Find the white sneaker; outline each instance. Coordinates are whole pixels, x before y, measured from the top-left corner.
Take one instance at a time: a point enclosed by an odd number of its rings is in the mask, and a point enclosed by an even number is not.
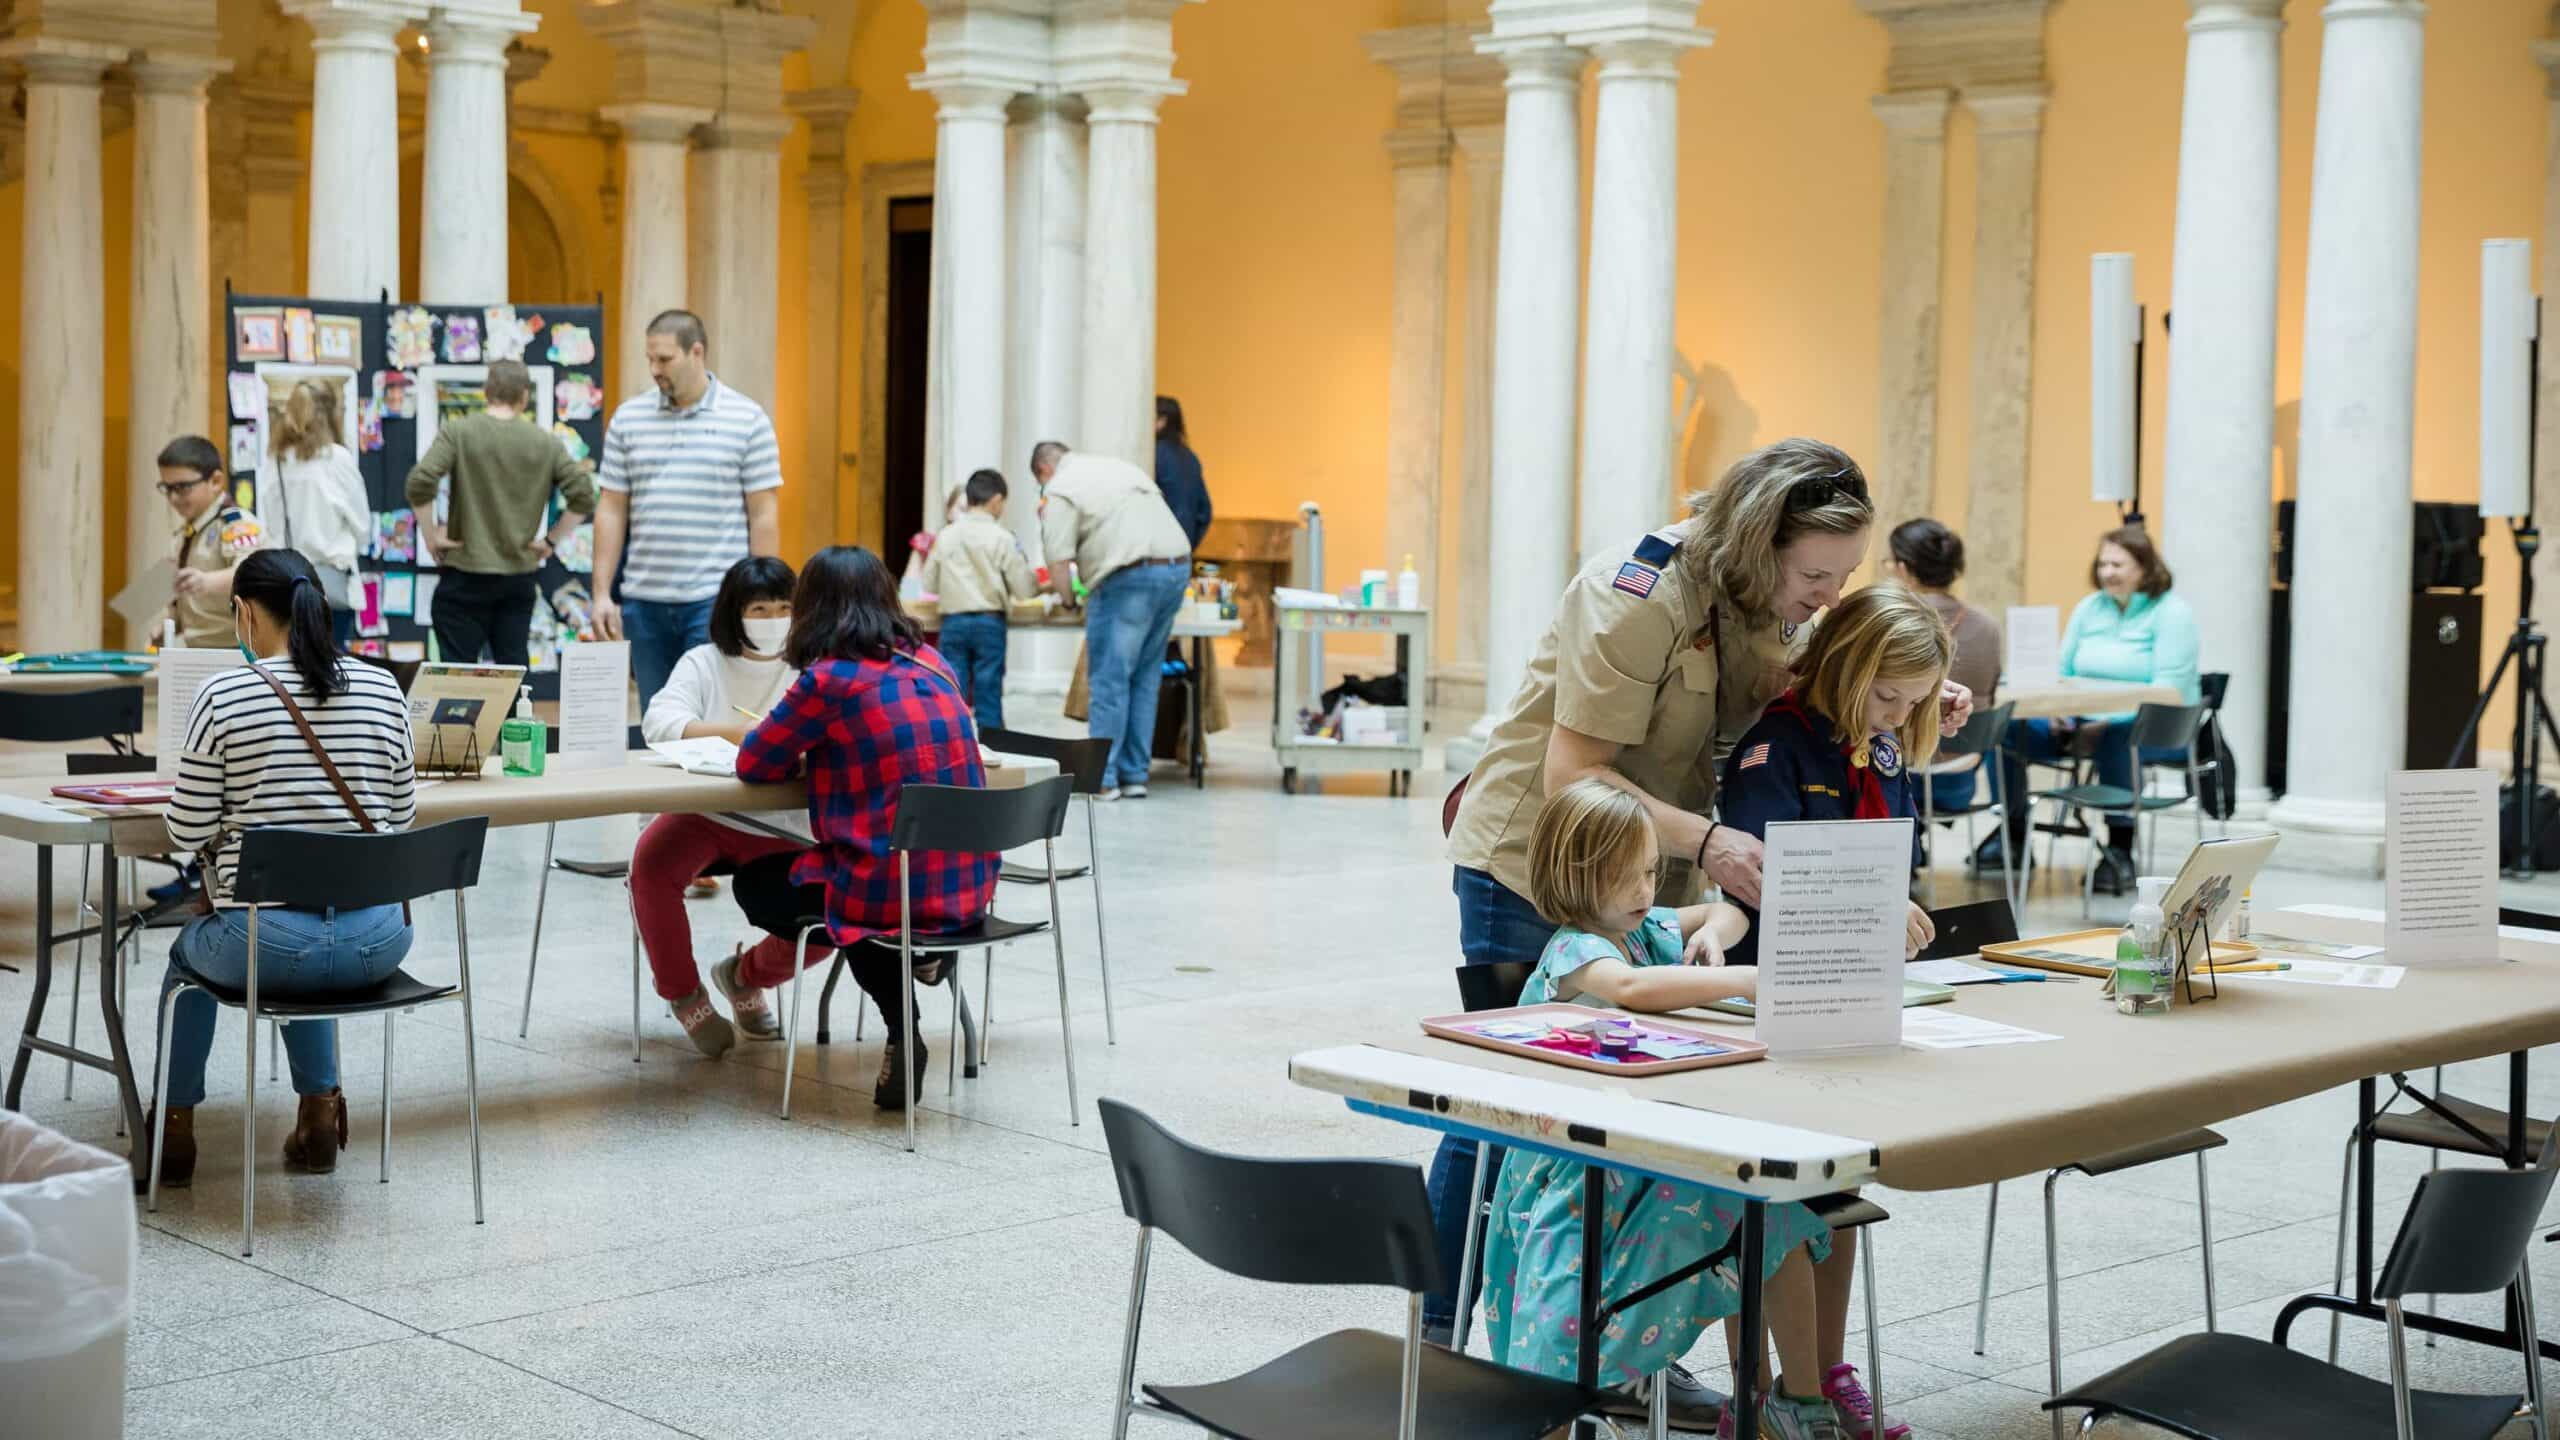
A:
[[[1143,799],[1148,797],[1148,786],[1142,782],[1125,784],[1119,788],[1119,792],[1125,799]]]
[[[1094,798],[1099,801],[1110,802],[1117,802],[1123,798],[1124,792],[1120,786],[1106,786],[1097,792]]]

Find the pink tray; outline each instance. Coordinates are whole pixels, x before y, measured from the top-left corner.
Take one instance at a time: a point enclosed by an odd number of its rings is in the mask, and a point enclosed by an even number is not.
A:
[[[1736,1037],[1728,1030],[1650,1015],[1604,1010],[1572,1003],[1543,1004],[1427,1017],[1420,1022],[1425,1032],[1438,1038],[1595,1073],[1624,1076],[1650,1076],[1755,1061],[1766,1057],[1766,1047],[1755,1040]],[[1629,1021],[1642,1031],[1717,1045],[1718,1053],[1663,1059],[1639,1055],[1624,1062],[1480,1034],[1467,1027],[1492,1022],[1542,1021],[1552,1028],[1595,1019]]]

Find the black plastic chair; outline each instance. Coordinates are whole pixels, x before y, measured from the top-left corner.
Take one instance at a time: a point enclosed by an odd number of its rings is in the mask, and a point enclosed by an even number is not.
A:
[[[2207,1153],[2228,1143],[2226,1138],[2209,1128],[2198,1128],[2152,1142],[2090,1157],[2047,1171],[2043,1190],[2049,1371],[2053,1394],[2060,1394],[2060,1318],[2055,1185],[2066,1174],[2101,1177],[2192,1154],[2196,1158],[2203,1285],[2207,1331],[2213,1331],[2217,1324]],[[1932,913],[1942,936],[1967,936],[1968,950],[2019,939],[2013,914],[1998,901]],[[1989,1187],[1981,1270],[1978,1283],[1975,1355],[1986,1352],[1987,1320],[2000,1182]],[[2062,1422],[2057,1412],[2052,1425],[2059,1440]]]
[[[632,1005],[632,1062],[638,1065],[642,1058],[641,1024],[644,964],[635,910],[629,903],[628,861],[585,862],[553,860],[558,821],[546,824],[544,854],[537,887],[537,901],[530,944],[523,1002],[520,1010],[519,1039],[525,1039],[529,1030],[530,1008],[538,962],[550,874],[556,869],[593,878],[624,880],[630,929]],[[636,751],[647,748],[640,726],[627,726],[626,749]],[[546,726],[545,755],[557,755],[561,741],[558,725]]]
[[[1111,742],[1102,738],[1070,739],[1006,730],[982,732],[980,742],[989,750],[1049,759],[1072,781],[1072,793],[1083,809],[1088,833],[1088,865],[1062,867],[1053,878],[1062,881],[1091,877],[1108,1043],[1116,1045],[1116,1015],[1111,990],[1094,797],[1109,785],[1108,764]],[[1048,883],[1052,876],[1007,862],[998,877],[1003,883],[1037,885]],[[990,955],[982,985],[982,1024],[991,1029],[993,1023]]]
[[[1044,863],[1055,876],[1055,839],[1062,833],[1072,782],[1066,774],[1013,789],[910,784],[900,789],[891,837],[899,866],[902,995],[912,994],[915,984],[914,953],[919,943],[934,949],[988,949],[1043,933],[1053,936],[1071,1125],[1081,1125],[1074,1068],[1066,968],[1055,878],[1047,882],[1050,913],[1048,921],[1010,922],[989,911],[973,924],[958,929],[918,933],[913,928],[910,858],[921,851],[992,855],[1037,841],[1044,846]],[[815,916],[799,931],[787,1032],[783,1118],[788,1118],[808,937],[825,923]],[[904,1108],[906,1149],[915,1150],[916,1049],[902,1045],[908,1103]],[[827,999],[846,960],[840,950],[830,969],[820,1017],[824,1026]],[[955,1037],[961,1006],[955,957],[953,975]],[[958,1057],[946,1089],[956,1091]],[[982,1031],[977,1064],[986,1064]]]
[[[475,1224],[484,1223],[476,1064],[465,891],[477,885],[488,826],[486,817],[471,817],[411,831],[368,834],[277,828],[252,829],[243,835],[232,875],[231,901],[249,908],[246,984],[240,991],[217,985],[173,958],[175,981],[162,995],[154,1079],[148,1208],[155,1212],[167,1113],[159,1098],[165,1093],[175,998],[186,989],[199,989],[220,1005],[244,1011],[250,1028],[245,1054],[242,1128],[242,1256],[251,1255],[254,1234],[256,1065],[255,1025],[258,1020],[330,1020],[377,1013],[384,1015],[380,1179],[388,1183],[394,1012],[449,1000],[461,1004]],[[455,910],[458,975],[455,984],[429,985],[399,969],[373,989],[322,1000],[261,1000],[258,987],[258,915],[261,908],[354,909],[404,903],[451,891]]]
[[[1478,1256],[1483,1227],[1488,1219],[1493,1174],[1503,1150],[1489,1141],[1479,1140],[1475,1146],[1475,1166],[1467,1212],[1451,1349],[1463,1353],[1467,1347],[1478,1280]],[[1458,966],[1454,971],[1463,1009],[1471,1013],[1512,1007],[1520,1004],[1522,993],[1537,965],[1532,962],[1506,961]]]
[[[1956,735],[1942,740],[1932,765],[1913,777],[1921,798],[1922,832],[1934,849],[1936,828],[1941,822],[1965,821],[1965,854],[1974,851],[1973,820],[1979,815],[1999,812],[2005,738],[2015,707],[2011,703],[1976,711]],[[1980,779],[1973,804],[1941,814],[1935,810],[1932,780],[1939,774],[1961,774],[1968,766]],[[2020,898],[2005,840],[2000,854],[2003,893],[2015,902]],[[1934,858],[1924,880],[1933,899],[1936,867]]]
[[[1422,1172],[1410,1164],[1378,1160],[1259,1159],[1193,1147],[1121,1101],[1104,1099],[1099,1107],[1125,1213],[1139,1225],[1111,1435],[1122,1440],[1135,1413],[1184,1421],[1238,1440],[1311,1440],[1315,1437],[1370,1436],[1537,1440],[1598,1404],[1599,1392],[1423,1343],[1421,1299],[1443,1281]],[[1406,1329],[1402,1340],[1371,1330],[1335,1330],[1243,1375],[1203,1385],[1139,1384],[1137,1352],[1153,1240],[1160,1229],[1210,1266],[1245,1279],[1294,1285],[1391,1286],[1406,1292]]]
[[[2062,834],[2076,817],[2085,820],[2088,811],[2132,819],[2137,828],[2136,851],[2148,850],[2146,839],[2156,843],[2156,825],[2144,827],[2142,822],[2158,812],[2194,804],[2202,815],[2201,790],[2196,778],[2195,744],[2205,715],[2205,707],[2145,703],[2138,708],[2131,726],[2133,784],[2129,789],[2090,781],[2035,794],[2032,799],[2055,802],[2054,835]],[[2151,767],[2141,758],[2145,750],[2174,750],[2185,754],[2186,794],[2175,796],[2150,796],[2147,782]],[[2083,879],[2083,917],[2090,913],[2100,845],[2093,828],[2091,860]]]
[[[2046,1402],[2048,1410],[2086,1407],[2083,1435],[2105,1416],[2124,1416],[2199,1440],[2286,1435],[2444,1440],[2487,1440],[2505,1431],[2522,1401],[2531,1405],[2536,1436],[2548,1434],[2528,1248],[2553,1186],[2560,1144],[2547,1139],[2532,1170],[2464,1169],[2433,1173],[2420,1180],[2374,1287],[2385,1308],[2392,1376],[2386,1385],[2288,1348],[2290,1323],[2307,1308],[2339,1310],[2353,1303],[2339,1296],[2301,1297],[2281,1311],[2270,1343],[2224,1333],[2185,1336]],[[2480,1294],[2506,1290],[2520,1318],[2526,1385],[2522,1394],[2473,1395],[2415,1390],[2409,1383],[2404,1303],[2413,1293]]]

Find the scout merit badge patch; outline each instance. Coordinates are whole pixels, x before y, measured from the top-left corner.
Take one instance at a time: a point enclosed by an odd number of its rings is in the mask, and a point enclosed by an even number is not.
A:
[[[220,544],[225,552],[236,557],[245,555],[259,548],[262,531],[258,521],[252,517],[244,515],[225,523],[220,534]]]
[[[1623,564],[1612,583],[1613,588],[1641,597],[1648,597],[1658,581],[1663,567],[1670,562],[1676,550],[1677,538],[1664,531],[1657,531],[1649,534],[1637,543],[1631,560]]]
[[[1863,762],[1870,764],[1878,775],[1889,777],[1901,774],[1902,762],[1896,741],[1889,735],[1879,734],[1870,738]]]

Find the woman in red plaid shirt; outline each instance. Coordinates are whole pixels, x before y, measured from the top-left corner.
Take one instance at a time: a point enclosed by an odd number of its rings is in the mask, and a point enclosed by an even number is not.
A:
[[[950,668],[903,612],[888,571],[872,551],[849,546],[822,549],[800,573],[784,659],[801,672],[776,705],[743,739],[736,769],[741,779],[757,783],[783,782],[806,768],[813,848],[750,863],[737,874],[735,898],[750,920],[776,937],[791,935],[798,917],[824,914],[833,943],[845,947],[852,976],[881,1007],[890,1039],[874,1098],[882,1108],[901,1109],[909,1098],[896,1078],[907,1072],[900,1048],[913,1032],[914,998],[900,993],[898,861],[890,843],[898,796],[906,783],[983,786],[985,776],[971,711]],[[1000,856],[919,851],[910,857],[913,928],[919,937],[975,923],[988,909]],[[766,992],[792,978],[792,943],[785,939],[751,949],[739,964],[714,970],[739,1025],[750,1034],[779,1032]],[[934,984],[947,966],[918,964],[919,978]],[[926,1055],[919,1037],[914,1075],[924,1074]]]

